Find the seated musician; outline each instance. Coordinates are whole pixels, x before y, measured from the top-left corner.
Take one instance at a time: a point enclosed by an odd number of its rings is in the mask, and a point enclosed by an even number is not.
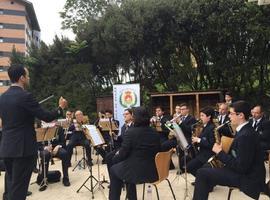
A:
[[[262,132],[263,127],[262,126],[264,121],[266,121],[266,117],[265,119],[264,114],[263,108],[262,106],[258,104],[259,105],[254,106],[252,110],[251,111],[252,117],[249,121],[249,122],[254,129],[257,133],[261,134]]]
[[[65,144],[65,139],[64,132],[63,128],[59,127],[58,129],[58,133],[56,139],[52,141],[52,143],[44,147],[45,148],[40,147],[41,167],[41,172],[38,176],[37,178],[37,182],[38,184],[42,183],[42,182],[44,175],[44,170],[46,174],[48,174],[49,164],[50,159],[53,159],[53,157],[56,157],[61,159],[62,163],[62,167],[63,177],[62,181],[64,186],[70,186],[69,178],[68,173],[69,161],[69,157],[67,152],[65,149],[66,145]],[[43,191],[47,189],[46,185],[42,184],[44,185],[40,185],[40,191]],[[44,168],[44,157],[45,159],[45,171]]]
[[[112,111],[110,110],[105,110],[104,119],[109,121],[109,130],[104,129],[101,125],[100,127],[99,121],[96,122],[97,125],[98,123],[98,127],[107,145],[105,148],[105,149],[102,147],[97,147],[96,150],[101,156],[103,158],[102,163],[103,164],[107,163],[106,162],[106,154],[114,150],[115,147],[114,144],[118,134],[118,130],[113,130],[113,127],[119,128],[119,121],[114,119],[113,116]]]
[[[218,120],[219,125],[221,125],[225,123],[230,120],[229,117],[229,109],[228,104],[224,103],[220,103],[219,106],[219,110],[217,118]],[[225,136],[232,137],[233,132],[231,126],[227,125],[226,125],[221,128],[220,128],[218,132],[220,133],[218,134]]]
[[[71,160],[73,152],[73,148],[78,145],[80,145],[84,147],[85,149],[87,159],[87,163],[90,167],[91,166],[93,165],[91,155],[91,151],[90,142],[86,137],[83,129],[82,126],[84,122],[84,116],[82,111],[78,110],[75,113],[75,120],[73,120],[73,123],[68,130],[73,132],[71,136],[66,149],[67,149],[68,155],[69,166],[71,166]]]
[[[234,187],[238,188],[247,195],[257,200],[265,184],[265,169],[258,136],[252,128],[248,121],[250,110],[249,104],[244,101],[237,101],[232,104],[230,110],[230,114],[229,116],[232,124],[237,126],[235,138],[227,155],[222,149],[222,144],[215,143],[212,150],[216,155],[217,159],[226,165],[222,168],[202,168],[197,171],[193,200],[207,200],[209,192],[214,186],[218,185]]]
[[[127,185],[127,198],[131,200],[137,199],[136,188],[136,184],[147,182],[155,182],[158,178],[157,170],[155,164],[155,156],[160,149],[160,139],[156,131],[149,127],[149,122],[150,118],[148,113],[146,109],[142,107],[138,107],[133,110],[134,127],[130,128],[126,133],[123,138],[123,142],[119,150],[115,155],[113,159],[114,165],[110,168],[111,176],[111,181],[109,195],[109,200],[119,200],[120,198],[123,181],[125,181]]]
[[[158,131],[160,138],[160,142],[162,143],[168,140],[169,131],[164,124],[172,118],[169,116],[164,115],[164,110],[161,106],[157,106],[155,109],[155,113],[156,115],[151,118],[150,121],[151,125],[155,128],[156,128],[156,131]]]
[[[118,144],[118,148],[111,152],[106,155],[106,159],[107,167],[109,175],[110,177],[110,169],[113,164],[113,158],[115,155],[115,154],[119,149],[120,148],[124,138],[125,138],[125,136],[128,132],[128,130],[134,126],[133,122],[132,109],[130,108],[124,110],[124,119],[125,123],[124,124],[121,128],[121,132],[117,140]]]
[[[196,175],[197,170],[203,166],[213,154],[212,149],[213,145],[215,141],[214,133],[214,129],[215,127],[213,123],[214,109],[210,107],[204,107],[200,112],[200,119],[203,123],[203,127],[202,131],[199,136],[195,137],[192,137],[192,142],[195,147],[198,151],[196,157],[187,162],[186,168],[187,172],[192,174],[193,176],[197,176]],[[184,170],[184,157],[181,162],[181,169]]]
[[[175,109],[176,113],[174,114],[173,119],[175,119],[175,122],[178,123],[182,130],[189,144],[191,144],[191,139],[192,131],[191,126],[196,123],[196,119],[192,116],[189,113],[189,109],[186,103],[182,103],[184,104],[176,105]],[[175,148],[177,146],[177,142],[175,138],[175,137],[171,139],[162,143],[162,151],[167,151],[171,149],[171,148]],[[178,116],[180,117],[177,117]]]

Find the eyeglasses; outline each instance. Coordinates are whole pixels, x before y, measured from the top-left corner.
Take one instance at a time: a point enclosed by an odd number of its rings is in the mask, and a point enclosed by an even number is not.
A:
[[[237,112],[229,112],[229,115],[239,115],[241,113]]]

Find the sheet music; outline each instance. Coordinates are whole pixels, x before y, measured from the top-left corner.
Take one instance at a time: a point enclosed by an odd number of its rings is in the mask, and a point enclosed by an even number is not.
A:
[[[90,135],[94,146],[98,146],[99,145],[104,144],[103,138],[102,137],[98,131],[95,125],[83,125],[83,127],[88,129]]]
[[[186,139],[182,130],[178,124],[174,122],[173,121],[173,125],[176,138],[178,142],[179,144],[180,142],[181,148],[183,150],[187,149],[189,145]]]

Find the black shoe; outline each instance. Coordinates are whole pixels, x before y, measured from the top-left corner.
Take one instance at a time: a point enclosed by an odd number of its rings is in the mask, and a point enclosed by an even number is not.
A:
[[[87,160],[86,162],[88,166],[93,166],[93,164],[92,160]]]
[[[71,185],[70,184],[69,178],[65,177],[63,179],[63,185],[67,187]]]
[[[38,173],[39,171],[36,167],[33,169],[33,173]]]
[[[106,164],[106,160],[104,158],[102,161],[102,164]]]
[[[194,186],[195,186],[195,182],[191,182],[191,185]]]
[[[29,196],[33,194],[32,193],[31,191],[27,191],[27,195],[25,196]]]
[[[46,190],[48,186],[46,185],[48,184],[41,184],[39,190],[41,192]]]

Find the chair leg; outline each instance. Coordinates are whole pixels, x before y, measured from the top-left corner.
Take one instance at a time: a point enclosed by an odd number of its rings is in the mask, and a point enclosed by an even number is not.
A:
[[[160,199],[159,196],[158,189],[156,185],[154,183],[155,191],[156,189],[157,199],[159,200]]]
[[[176,198],[171,185],[170,181],[167,179],[165,180],[167,181],[173,196],[173,199],[176,200]]]
[[[145,190],[145,182],[143,185],[143,195],[142,200],[144,200]]]
[[[229,188],[229,192],[228,195],[227,200],[230,200],[231,194],[233,190],[232,188]]]

